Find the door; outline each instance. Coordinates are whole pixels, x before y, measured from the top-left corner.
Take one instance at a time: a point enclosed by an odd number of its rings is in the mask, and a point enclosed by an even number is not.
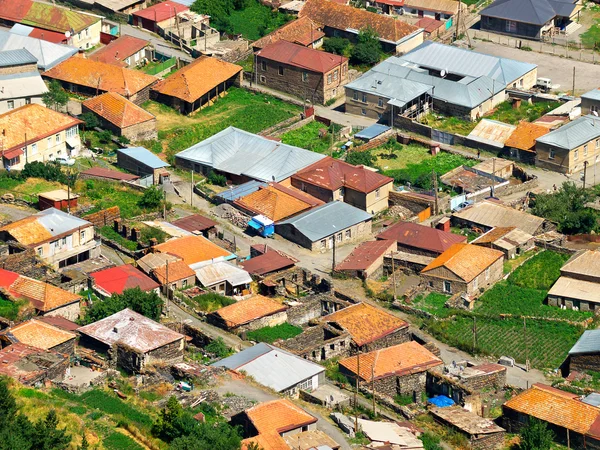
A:
[[[328,248],[333,248],[334,242],[334,237],[332,236],[328,238]]]

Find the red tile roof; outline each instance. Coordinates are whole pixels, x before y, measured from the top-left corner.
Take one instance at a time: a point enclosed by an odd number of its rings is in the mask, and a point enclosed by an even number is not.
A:
[[[43,40],[49,42],[59,44],[66,43],[68,39],[66,38],[65,34],[53,31],[46,30],[38,28],[32,27],[33,28],[28,37],[30,37]]]
[[[217,222],[214,221],[204,216],[197,214],[192,214],[192,215],[181,218],[170,223],[176,226],[190,232],[204,231],[217,226]]]
[[[286,310],[288,307],[274,300],[260,295],[258,295],[246,300],[242,300],[219,309],[212,313],[216,316],[220,317],[228,328],[234,328],[261,318],[275,314]]]
[[[124,290],[138,287],[143,291],[150,291],[159,287],[157,283],[142,272],[129,264],[120,266],[94,272],[90,274],[93,279],[96,286],[109,295],[116,294],[122,294]]]
[[[32,319],[11,327],[4,330],[3,333],[9,334],[21,343],[45,350],[50,349],[66,342],[73,340],[78,336],[75,333],[64,330],[44,322],[34,319]]]
[[[263,275],[285,269],[289,268],[295,265],[296,259],[288,256],[281,252],[272,250],[257,256],[241,263],[240,266],[249,273],[255,275]]]
[[[135,125],[157,119],[151,114],[124,97],[116,93],[111,92],[107,92],[103,94],[84,101],[82,105],[89,109],[99,116],[118,127],[122,129]]]
[[[219,85],[240,73],[243,69],[241,66],[214,58],[205,56],[201,56],[193,62],[164,79],[158,82],[151,90],[163,95],[177,98],[191,103],[199,99]]]
[[[362,243],[351,252],[350,255],[335,267],[335,271],[341,271],[368,270],[378,259],[396,249],[396,242],[391,240],[376,240]]]
[[[426,33],[431,33],[437,30],[441,27],[445,25],[445,22],[428,17],[424,17],[414,24],[416,26],[424,29]]]
[[[140,178],[138,176],[100,167],[92,167],[81,172],[80,175],[88,175],[96,177],[105,178],[115,180],[131,181]]]
[[[420,29],[415,26],[402,21],[391,16],[373,13],[350,6],[341,5],[335,2],[327,0],[307,0],[299,15],[300,18],[307,16],[322,27],[328,27],[344,31],[348,29],[359,30],[369,27],[374,29],[381,39],[396,42],[409,35],[418,31]]]
[[[113,41],[104,47],[90,55],[89,59],[119,66],[126,67],[127,65],[124,60],[142,50],[150,44],[148,41],[127,35],[124,35]]]
[[[292,179],[296,179],[306,183],[334,191],[341,187],[345,187],[363,193],[369,193],[389,183],[394,182],[392,178],[377,173],[360,166],[355,166],[331,157],[326,157],[304,169],[292,176]]]
[[[179,260],[170,263],[164,266],[156,268],[153,272],[155,276],[161,284],[167,284],[167,273],[168,275],[168,283],[173,283],[188,278],[195,277],[195,273],[183,260]]]
[[[170,19],[181,12],[188,11],[190,7],[171,1],[165,1],[139,11],[133,12],[132,15],[138,17],[157,23]]]
[[[402,245],[419,249],[435,252],[441,254],[454,244],[466,242],[467,237],[426,226],[408,222],[399,222],[381,232],[377,235],[377,239],[386,240],[392,240]]]
[[[257,53],[259,57],[318,73],[323,74],[329,72],[348,60],[345,57],[317,50],[283,40],[267,45]]]
[[[262,48],[269,44],[282,40],[302,45],[307,47],[325,36],[325,35],[311,19],[307,17],[303,17],[292,21],[281,27],[271,33],[256,41],[251,45],[255,48]]]
[[[55,66],[41,75],[65,82],[83,86],[103,92],[114,92],[127,97],[133,96],[140,91],[156,82],[158,79],[145,73],[100,62],[81,57],[74,56]]]

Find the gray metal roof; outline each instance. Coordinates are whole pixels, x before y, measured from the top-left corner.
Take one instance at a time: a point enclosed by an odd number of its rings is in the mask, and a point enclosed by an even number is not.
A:
[[[226,201],[232,201],[238,198],[240,198],[255,192],[259,190],[259,188],[267,185],[267,183],[253,180],[247,182],[240,185],[234,187],[232,186],[227,190],[217,195],[217,197]]]
[[[597,88],[590,91],[585,93],[586,94],[581,95],[581,98],[600,101],[600,89]]]
[[[218,261],[200,267],[195,269],[196,276],[202,285],[207,288],[226,281],[233,286],[238,286],[251,283],[252,279],[248,272],[243,269],[225,261]]]
[[[391,129],[391,128],[385,125],[379,124],[377,123],[370,126],[355,134],[355,138],[366,139],[370,140],[382,134]]]
[[[543,223],[545,219],[533,215],[496,202],[484,200],[452,214],[452,216],[467,221],[477,224],[484,227],[509,227],[513,226],[532,235],[536,235],[536,232]]]
[[[311,241],[314,242],[325,238],[359,223],[372,219],[371,214],[343,202],[337,201],[328,203],[286,220],[280,222],[275,226],[290,225],[294,227]]]
[[[33,97],[40,96],[48,91],[47,87],[38,71],[33,72],[20,73],[8,75],[0,75],[0,100],[4,100],[27,97]]]
[[[76,229],[80,227],[91,225],[91,223],[87,221],[62,211],[55,208],[50,208],[33,215],[37,218],[37,222],[41,224],[45,228],[54,236],[60,235]]]
[[[0,67],[6,67],[22,65],[31,64],[36,64],[37,60],[27,49],[23,48],[24,49],[19,49],[0,51]]]
[[[596,407],[600,407],[600,393],[593,392],[582,399],[582,402]]]
[[[38,68],[42,70],[48,70],[61,62],[78,53],[78,48],[53,43],[46,41],[5,31],[0,31],[0,51],[20,49],[27,49],[37,60]]]
[[[320,160],[326,156],[311,151],[284,144],[232,127],[228,128],[197,144],[177,154],[176,157],[208,166],[222,172],[237,175],[244,175],[260,181],[280,181],[287,178],[302,169]]]
[[[480,12],[480,16],[487,16],[531,24],[542,26],[557,16],[569,17],[573,12],[577,6],[575,2],[571,0],[498,0]]]
[[[211,365],[218,367],[225,367],[230,369],[244,371],[259,383],[280,392],[285,390],[324,371],[324,367],[271,345],[262,342],[250,348],[217,362]]]
[[[590,353],[600,352],[600,329],[596,329],[594,330],[586,330],[579,339],[569,352],[569,355],[577,354]]]
[[[586,115],[575,120],[537,139],[536,142],[540,142],[549,145],[569,150],[574,149],[594,139],[600,138],[600,118],[592,115]]]
[[[117,152],[128,156],[153,169],[171,166],[156,155],[143,147],[129,147],[127,148],[118,149]]]

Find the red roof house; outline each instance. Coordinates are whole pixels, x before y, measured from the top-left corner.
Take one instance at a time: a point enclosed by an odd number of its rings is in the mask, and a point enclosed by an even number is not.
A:
[[[326,202],[341,200],[365,211],[375,213],[388,208],[388,195],[393,186],[393,179],[362,166],[356,166],[330,157],[326,157],[302,170],[291,177],[292,186],[308,193]]]
[[[384,259],[385,255],[389,255],[395,249],[396,243],[390,240],[376,240],[362,243],[352,251],[350,255],[335,267],[335,272],[342,272],[365,279],[373,275],[377,270],[383,266]]]
[[[144,52],[151,42],[128,35],[123,35],[89,56],[89,59],[123,67],[135,68],[142,61],[145,56]]]
[[[386,229],[377,236],[377,240],[391,240],[397,242],[397,249],[400,251],[434,257],[438,256],[444,252],[453,245],[459,243],[466,243],[466,237],[426,226],[408,222],[400,222]]]
[[[326,73],[337,67],[343,62],[348,61],[345,57],[317,50],[301,45],[289,42],[284,40],[282,40],[267,45],[257,53],[258,58],[267,59],[294,66],[314,72],[321,73]]]
[[[157,29],[169,24],[177,14],[189,10],[189,7],[172,1],[165,1],[149,7],[132,13],[134,26],[138,26],[156,33]]]
[[[147,292],[159,289],[159,284],[139,270],[131,265],[127,264],[120,266],[94,272],[90,274],[94,282],[94,288],[100,295],[107,296],[114,294],[122,294],[124,290],[138,287],[143,291]]]
[[[260,276],[286,269],[293,267],[298,260],[281,252],[275,250],[271,250],[243,262],[239,264],[244,270],[253,275],[258,275]]]

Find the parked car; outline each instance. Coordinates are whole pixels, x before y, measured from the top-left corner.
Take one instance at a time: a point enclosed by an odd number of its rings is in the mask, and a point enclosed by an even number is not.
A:
[[[54,162],[61,165],[72,166],[75,164],[75,159],[72,158],[58,157],[54,159]]]
[[[469,206],[473,205],[474,202],[472,200],[468,200],[466,201],[461,203],[455,207],[452,211],[453,212],[457,212]]]

